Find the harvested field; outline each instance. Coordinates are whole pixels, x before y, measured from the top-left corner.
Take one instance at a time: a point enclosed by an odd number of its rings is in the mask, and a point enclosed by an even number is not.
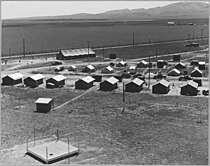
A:
[[[120,24],[113,22],[110,24],[106,24],[106,22],[94,22],[90,24],[89,22],[79,22],[75,24],[74,22],[65,22],[60,23],[60,21],[50,23],[42,21],[42,23],[34,22],[30,22],[25,24],[24,22],[20,22],[14,26],[7,26],[7,23],[3,24],[2,33],[2,49],[3,55],[9,55],[9,47],[11,50],[11,55],[20,54],[22,53],[22,39],[25,39],[26,45],[26,53],[31,53],[48,52],[57,51],[61,49],[65,49],[87,47],[87,40],[91,41],[90,47],[95,48],[97,47],[119,45],[132,44],[132,33],[135,32],[135,43],[148,43],[151,38],[151,42],[173,40],[187,39],[189,32],[193,34],[195,38],[200,37],[200,31],[203,27],[203,36],[208,37],[208,26],[204,25],[209,23],[207,19],[193,26],[183,25],[167,26],[167,20],[161,20],[145,22],[138,21],[133,24],[130,22],[125,23],[123,22]],[[185,22],[186,20],[175,20],[181,23],[183,21]],[[194,22],[197,20],[193,20]]]

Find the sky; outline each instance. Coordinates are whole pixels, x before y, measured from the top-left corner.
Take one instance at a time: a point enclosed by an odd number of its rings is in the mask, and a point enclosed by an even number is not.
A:
[[[67,15],[69,15],[79,13],[90,13],[94,14],[103,12],[111,10],[122,9],[129,8],[127,9],[131,9],[146,8],[144,9],[160,6],[164,6],[172,3],[181,2],[179,1],[5,1],[1,2],[1,19],[18,18],[24,17],[45,16]]]

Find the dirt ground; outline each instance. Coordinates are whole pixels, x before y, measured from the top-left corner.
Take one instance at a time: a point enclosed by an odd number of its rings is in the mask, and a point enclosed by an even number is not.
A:
[[[151,87],[157,81],[151,78],[151,85],[149,88],[145,85],[143,90],[139,93],[125,93],[125,102],[122,101],[123,83],[118,83],[119,88],[112,92],[103,92],[98,89],[100,83],[94,83],[94,87],[88,91],[78,90],[74,90],[74,82],[80,78],[85,77],[80,73],[75,75],[66,71],[61,73],[67,77],[67,84],[63,88],[55,89],[46,89],[44,84],[37,88],[14,87],[2,86],[2,93],[1,120],[2,124],[1,161],[2,164],[33,164],[38,165],[42,163],[25,154],[27,138],[29,141],[29,146],[34,146],[33,137],[33,127],[35,124],[36,134],[36,139],[35,146],[54,140],[55,140],[56,130],[59,130],[60,139],[67,142],[68,137],[71,144],[79,148],[81,152],[78,156],[63,160],[55,164],[93,164],[138,164],[142,165],[163,164],[169,165],[173,164],[184,165],[208,165],[208,96],[204,96],[200,93],[198,96],[192,97],[179,95],[180,87],[187,83],[184,81],[178,81],[178,77],[167,77],[176,87],[171,86],[170,92],[165,95],[151,94]],[[32,71],[42,70],[45,71],[53,66],[47,66],[45,62],[53,61],[56,59],[36,59],[31,63],[31,60],[23,61],[19,62],[18,60],[10,61],[2,68],[2,77],[8,74],[14,73],[18,71],[26,76],[32,75]],[[62,107],[45,114],[36,113],[34,101],[39,97],[51,97],[55,99],[55,107],[71,100],[73,100]],[[208,88],[209,82],[207,78],[202,78],[203,86],[198,88],[201,91]],[[70,62],[63,62],[64,67],[72,64],[81,65],[85,65],[89,62]],[[40,64],[45,63],[45,66],[39,67],[28,67],[32,64]],[[55,73],[45,74],[46,79],[55,75]],[[137,61],[132,60],[129,65],[135,64]],[[127,83],[131,79],[124,79],[123,82]],[[103,62],[103,65],[107,65],[111,62]],[[92,64],[97,65],[102,62],[95,62]],[[73,99],[81,95],[81,98]],[[24,66],[28,68],[20,69]]]

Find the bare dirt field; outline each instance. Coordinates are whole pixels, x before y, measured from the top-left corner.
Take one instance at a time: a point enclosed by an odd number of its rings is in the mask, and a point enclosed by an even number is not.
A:
[[[204,165],[208,165],[208,96],[199,95],[194,97],[186,96],[181,96],[179,92],[182,85],[187,83],[183,81],[178,81],[178,77],[166,77],[175,85],[167,95],[159,95],[151,93],[151,89],[144,85],[144,89],[139,93],[125,93],[125,102],[123,102],[122,83],[118,83],[119,88],[111,92],[103,92],[98,89],[100,83],[94,83],[94,86],[88,91],[74,89],[74,82],[85,75],[65,74],[67,78],[67,84],[63,88],[51,89],[46,89],[44,85],[34,88],[2,86],[1,93],[2,107],[1,105],[2,139],[1,164],[43,164],[27,155],[25,156],[27,137],[29,141],[29,146],[33,146],[33,127],[35,124],[36,136],[35,146],[51,140],[55,140],[56,130],[59,130],[60,139],[67,142],[68,137],[71,144],[79,148],[81,152],[78,156],[63,160],[57,163],[66,164],[70,162],[72,164],[133,164],[148,165],[153,164]],[[23,67],[30,61],[15,61],[9,62],[2,71],[2,76],[19,71],[26,76],[32,75],[31,71],[45,70],[50,67],[41,59],[28,64],[27,68]],[[34,102],[40,97],[52,97],[55,102],[55,108],[66,102],[69,102],[63,106],[45,114],[35,112],[36,108]],[[73,64],[82,66],[89,62],[63,62],[64,67]],[[207,78],[203,78],[203,86],[198,90],[207,89],[209,82]],[[95,62],[90,64],[96,65],[99,69],[111,62],[102,62],[103,66],[98,66],[101,62]],[[55,75],[55,73],[43,74],[48,78]],[[43,62],[42,66],[36,66],[34,62],[39,63]],[[128,65],[135,64],[139,61],[131,61]],[[156,79],[151,79],[151,86],[155,83]],[[123,79],[125,83],[130,81],[130,79]],[[198,58],[197,54],[192,58]],[[206,54],[201,54],[204,56],[198,56],[203,58]],[[189,54],[185,56],[189,59]],[[13,69],[18,66],[17,70]],[[51,61],[51,58],[46,61]],[[139,69],[142,71],[146,69]]]

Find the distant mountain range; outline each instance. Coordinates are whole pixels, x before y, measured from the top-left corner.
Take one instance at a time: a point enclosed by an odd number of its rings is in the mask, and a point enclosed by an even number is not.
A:
[[[143,8],[130,10],[129,9],[113,10],[101,13],[96,14],[82,13],[71,15],[53,16],[39,17],[34,17],[29,19],[93,19],[124,20],[135,20],[162,19],[189,19],[208,18],[209,16],[209,5],[208,3],[198,2],[178,2],[180,3],[175,3],[167,5],[162,7],[158,7],[146,9]]]

